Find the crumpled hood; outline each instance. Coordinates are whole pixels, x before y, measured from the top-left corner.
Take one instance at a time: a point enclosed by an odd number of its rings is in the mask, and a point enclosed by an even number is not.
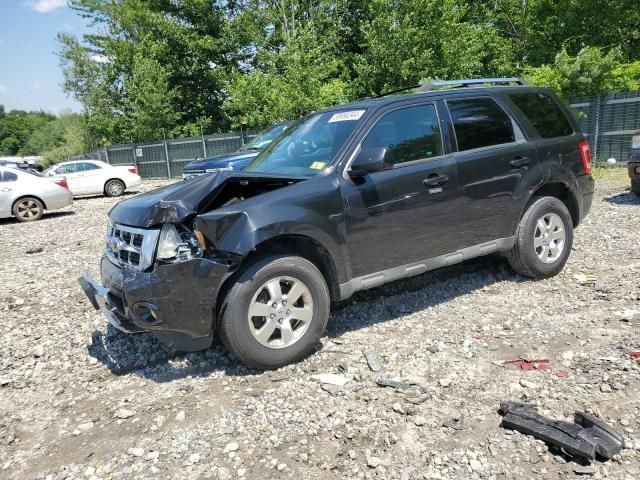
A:
[[[297,177],[259,173],[253,173],[233,172],[229,171],[210,174],[179,182],[148,192],[120,202],[113,207],[109,213],[110,220],[115,223],[137,227],[150,227],[164,223],[179,223],[190,217],[202,212],[206,208],[210,207],[217,192],[221,191],[227,182],[233,181],[237,182],[241,181],[261,183],[268,183],[276,181],[294,183],[305,179],[305,177]]]
[[[261,152],[254,150],[247,150],[249,151],[236,152],[232,154],[223,154],[191,162],[185,165],[184,170],[193,170],[221,168],[227,168],[231,164],[235,164],[236,162],[240,162],[242,167],[246,166],[252,160]]]

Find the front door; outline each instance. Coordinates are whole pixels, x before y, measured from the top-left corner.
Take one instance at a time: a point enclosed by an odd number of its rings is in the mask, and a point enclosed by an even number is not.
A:
[[[398,108],[382,115],[363,139],[359,148],[387,148],[386,162],[388,169],[366,175],[357,181],[345,180],[341,190],[347,209],[347,244],[351,261],[352,276],[356,277],[411,263],[453,251],[458,248],[455,234],[458,197],[458,182],[455,158],[444,150],[438,115],[434,103],[427,103],[422,105]]]
[[[12,215],[12,203],[15,198],[14,191],[16,185],[17,177],[15,173],[4,169],[0,169],[0,218],[4,218]]]

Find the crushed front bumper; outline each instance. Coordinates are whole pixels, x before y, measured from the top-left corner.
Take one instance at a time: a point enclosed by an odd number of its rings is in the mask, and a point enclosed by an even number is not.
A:
[[[119,330],[128,333],[150,332],[164,343],[178,350],[187,351],[201,350],[209,347],[213,339],[216,299],[220,287],[229,272],[229,265],[202,258],[175,264],[158,266],[153,272],[143,272],[122,268],[113,264],[105,255],[101,261],[101,275],[102,283],[97,282],[88,271],[79,281],[81,287],[94,307],[104,313],[109,323]]]

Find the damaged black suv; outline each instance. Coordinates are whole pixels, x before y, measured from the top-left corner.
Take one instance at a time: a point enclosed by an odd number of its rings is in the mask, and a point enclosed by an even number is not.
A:
[[[416,93],[384,96],[316,112],[297,121],[265,149],[244,171],[216,173],[180,182],[118,203],[109,213],[105,253],[101,262],[101,284],[86,274],[79,282],[95,307],[104,310],[110,323],[125,332],[149,332],[176,349],[190,351],[208,348],[216,331],[229,350],[250,366],[271,369],[293,362],[310,353],[326,328],[331,302],[345,299],[357,291],[497,251],[507,256],[516,272],[534,278],[551,277],[562,270],[572,248],[573,230],[590,210],[594,188],[589,147],[571,115],[550,91],[525,85],[517,79],[482,79],[441,82],[415,87]]]

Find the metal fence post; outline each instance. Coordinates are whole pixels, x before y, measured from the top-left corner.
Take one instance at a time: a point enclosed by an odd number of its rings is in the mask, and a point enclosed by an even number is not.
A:
[[[164,147],[166,164],[167,174],[167,178],[171,178],[170,160],[169,159],[168,147],[166,139],[163,141]]]
[[[598,158],[599,152],[599,147],[600,125],[600,111],[602,102],[604,102],[604,97],[598,97],[595,99],[596,103],[596,122],[594,130],[594,134],[593,157],[596,162]]]
[[[110,164],[109,157],[108,149],[106,146],[104,147],[106,163]]]
[[[201,124],[200,126],[201,131],[201,135],[203,150],[203,156],[205,159],[208,155],[207,154],[206,142],[204,138],[203,129]]]

